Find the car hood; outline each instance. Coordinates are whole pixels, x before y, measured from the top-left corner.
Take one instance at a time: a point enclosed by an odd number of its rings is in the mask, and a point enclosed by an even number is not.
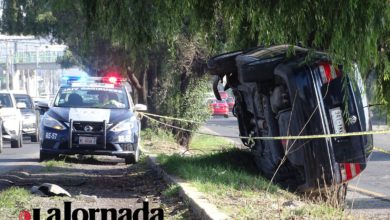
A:
[[[0,113],[1,117],[16,116],[17,116],[20,114],[17,112],[21,112],[17,109],[13,108],[11,108],[4,107],[0,109]]]
[[[56,119],[62,122],[69,122],[71,119],[75,121],[83,121],[100,122],[105,120],[108,123],[114,124],[129,118],[134,114],[127,109],[109,109],[87,108],[73,108],[51,107],[47,114]]]

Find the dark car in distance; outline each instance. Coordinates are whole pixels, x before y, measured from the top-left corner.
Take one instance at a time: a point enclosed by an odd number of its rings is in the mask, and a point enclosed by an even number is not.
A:
[[[209,71],[220,78],[226,76],[228,85],[232,90],[235,97],[235,102],[233,113],[238,119],[240,136],[265,137],[338,134],[371,130],[367,99],[363,91],[363,86],[359,71],[352,73],[350,78],[345,74],[341,65],[334,64],[327,54],[291,45],[280,45],[266,48],[261,47],[246,51],[238,51],[222,54],[211,58],[208,63]],[[292,140],[260,140],[256,138],[253,142],[246,138],[241,139],[243,143],[251,149],[257,166],[263,175],[281,184],[285,184],[302,192],[312,192],[322,190],[328,186],[335,186],[335,192],[340,194],[340,200],[345,196],[348,181],[360,174],[367,167],[367,159],[373,147],[371,135],[341,137]],[[214,93],[219,92],[214,87]],[[355,82],[359,86],[352,86]]]

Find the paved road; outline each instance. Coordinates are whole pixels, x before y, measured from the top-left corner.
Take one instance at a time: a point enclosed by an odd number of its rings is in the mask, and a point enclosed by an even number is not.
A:
[[[36,143],[32,143],[29,141],[25,140],[23,148],[10,148],[10,144],[6,142],[4,142],[3,151],[0,155],[0,174],[7,172],[16,168],[22,168],[26,166],[30,166],[29,167],[38,165],[39,151],[39,145]]]

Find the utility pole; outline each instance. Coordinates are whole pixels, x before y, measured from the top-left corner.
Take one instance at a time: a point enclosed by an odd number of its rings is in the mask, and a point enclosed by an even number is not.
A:
[[[9,80],[10,68],[10,61],[11,63],[10,58],[8,45],[8,41],[6,41],[6,89],[9,90],[9,84],[10,78]]]

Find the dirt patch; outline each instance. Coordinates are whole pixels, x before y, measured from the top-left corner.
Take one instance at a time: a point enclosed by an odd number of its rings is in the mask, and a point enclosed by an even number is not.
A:
[[[48,167],[42,166],[41,170],[22,170],[5,174],[0,176],[0,190],[4,190],[12,186],[16,186],[29,189],[34,185],[39,185],[42,183],[53,183],[62,187],[70,193],[73,197],[45,197],[33,195],[29,203],[30,207],[26,207],[26,209],[41,208],[41,218],[48,216],[47,210],[51,208],[59,208],[63,214],[65,202],[70,201],[72,211],[78,208],[105,209],[113,208],[117,210],[122,209],[129,209],[133,210],[144,207],[144,202],[148,202],[149,210],[156,208],[161,208],[164,213],[164,218],[169,219],[175,219],[179,218],[190,219],[194,219],[193,214],[189,210],[187,204],[180,199],[177,195],[164,196],[163,192],[169,188],[158,175],[143,162],[138,164],[128,166],[123,163],[103,158],[98,158],[98,160],[81,160],[73,159],[57,166],[56,165]],[[100,219],[100,213],[95,218]]]

